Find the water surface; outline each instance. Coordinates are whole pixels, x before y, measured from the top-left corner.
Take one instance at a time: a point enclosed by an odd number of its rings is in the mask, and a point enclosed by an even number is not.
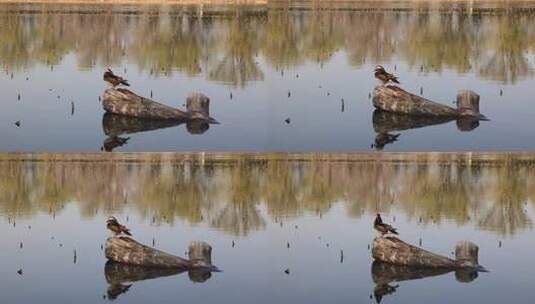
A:
[[[130,138],[125,145],[114,147],[118,151],[345,151],[380,149],[391,150],[522,150],[535,148],[531,128],[535,109],[532,91],[535,72],[535,22],[533,5],[529,3],[498,4],[418,3],[409,6],[397,3],[373,5],[368,2],[361,5],[282,5],[204,8],[185,6],[0,5],[0,101],[2,105],[0,133],[3,151],[96,151],[110,147],[104,143],[110,137]],[[199,91],[211,97],[211,113],[221,124],[196,129],[181,125],[155,129],[127,121],[119,124],[128,126],[118,134],[105,132],[115,124],[105,119],[99,98],[106,86],[101,77],[106,65],[129,79],[134,92],[182,108],[188,92]],[[384,119],[374,112],[369,96],[377,82],[371,74],[376,63],[399,75],[405,89],[451,106],[459,89],[472,89],[481,95],[481,110],[491,121],[463,127],[454,121],[406,121],[396,117]],[[383,138],[385,132],[400,135],[393,144]]]
[[[0,162],[0,169],[0,269],[1,303],[92,303],[114,301],[118,303],[173,303],[178,300],[187,302],[321,303],[335,300],[342,303],[410,303],[502,303],[512,299],[521,302],[530,302],[535,271],[530,266],[534,254],[533,237],[535,169],[531,165],[500,162],[492,165],[363,163],[338,161],[247,161],[243,160],[228,162],[131,163],[121,162]],[[388,273],[402,279],[407,270],[373,266],[369,245],[375,236],[371,226],[376,211],[398,228],[404,240],[450,257],[456,243],[467,238],[480,246],[479,262],[492,271],[467,279],[450,273],[389,284],[396,292],[380,284]],[[101,247],[108,235],[104,222],[108,215],[114,215],[131,228],[136,240],[182,256],[191,240],[205,240],[213,246],[213,262],[224,271],[200,278],[190,274],[156,273],[135,268],[108,266]]]

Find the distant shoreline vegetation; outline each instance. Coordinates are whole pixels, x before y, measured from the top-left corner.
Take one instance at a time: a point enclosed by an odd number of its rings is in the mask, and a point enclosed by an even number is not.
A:
[[[330,6],[334,5],[338,7],[356,6],[377,7],[388,6],[395,7],[428,4],[432,5],[442,3],[451,3],[464,4],[474,6],[485,4],[491,6],[498,7],[512,3],[516,5],[523,3],[533,3],[535,0],[499,0],[497,1],[487,0],[395,0],[0,0],[0,3],[27,4],[96,4],[100,5],[115,4],[124,4],[141,5],[145,4],[152,5],[196,5],[200,4],[205,5],[269,5],[282,6],[286,5],[303,7],[306,6]]]
[[[255,4],[259,5],[266,4],[270,1],[267,0],[0,0],[0,3],[26,3],[30,4],[33,3],[37,4],[41,3],[50,4],[100,4],[104,5],[109,4],[177,4],[181,5],[186,4],[208,4],[206,5],[215,4],[226,4],[230,5],[237,4]]]
[[[336,206],[341,206],[348,217],[359,219],[378,212],[404,214],[410,222],[424,225],[439,225],[443,222],[451,222],[458,226],[471,225],[500,236],[510,236],[533,228],[533,209],[535,205],[535,166],[523,163],[519,164],[505,154],[497,154],[502,161],[494,163],[431,162],[442,157],[452,159],[457,155],[464,155],[466,161],[471,159],[470,153],[426,153],[429,163],[392,163],[387,161],[345,162],[338,157],[320,159],[321,154],[294,154],[294,158],[285,158],[288,154],[269,154],[272,159],[237,158],[226,160],[204,157],[204,153],[182,155],[182,161],[173,158],[179,154],[169,153],[120,154],[99,154],[105,161],[67,162],[76,158],[71,154],[43,154],[32,161],[0,161],[0,220],[26,218],[45,213],[52,218],[74,204],[83,218],[93,218],[100,214],[120,213],[132,207],[144,220],[157,224],[171,224],[181,220],[195,225],[201,223],[239,237],[264,229],[269,222],[285,221],[306,215],[322,217]],[[418,153],[385,154],[374,154],[377,160],[387,159],[391,155],[404,155],[417,160],[417,156],[427,157]],[[139,160],[154,161],[159,158],[159,162],[134,162],[136,155]],[[47,156],[54,156],[56,161],[46,161]],[[125,162],[115,161],[123,157]]]
[[[186,162],[197,163],[223,163],[227,164],[249,162],[254,163],[270,161],[277,162],[324,162],[347,163],[373,163],[379,161],[383,163],[428,164],[450,164],[454,163],[466,166],[491,164],[496,165],[524,165],[535,166],[535,152],[526,152],[385,152],[381,153],[371,152],[330,153],[312,152],[308,153],[266,152],[132,152],[98,153],[88,152],[78,153],[0,152],[0,165],[7,162],[84,163],[107,163],[111,161],[115,163],[156,163],[179,164]]]
[[[195,5],[186,7],[121,5],[113,6],[0,4],[0,36],[5,47],[0,48],[0,65],[6,73],[31,68],[39,63],[51,68],[60,64],[65,56],[73,53],[81,70],[119,64],[126,58],[142,71],[154,76],[170,76],[178,71],[192,77],[201,75],[208,80],[221,82],[237,87],[245,87],[249,82],[263,80],[265,67],[281,70],[313,62],[321,64],[329,61],[336,53],[343,52],[350,66],[357,68],[373,62],[404,62],[412,69],[425,73],[437,73],[449,69],[461,74],[474,72],[478,77],[503,83],[512,83],[535,76],[532,57],[535,52],[535,31],[532,31],[535,13],[535,0],[533,8],[510,6],[514,9],[485,10],[480,13],[442,12],[428,12],[426,3],[424,11],[397,11],[377,12],[319,8],[308,11],[279,8],[260,8],[223,6],[218,10],[209,10]],[[261,59],[266,65],[256,64]]]

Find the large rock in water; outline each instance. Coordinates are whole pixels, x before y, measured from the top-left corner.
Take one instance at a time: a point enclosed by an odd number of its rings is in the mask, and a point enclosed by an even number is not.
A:
[[[170,268],[174,268],[186,270],[199,269],[207,269],[213,271],[218,271],[216,267],[211,264],[211,247],[207,243],[201,242],[195,242],[190,245],[190,252],[198,252],[189,260],[170,254],[164,252],[137,242],[131,238],[122,236],[120,237],[112,237],[107,239],[105,247],[105,255],[108,260],[119,263],[149,267]]]
[[[147,119],[188,121],[195,120],[203,120],[208,122],[215,123],[216,121],[209,116],[209,105],[210,101],[208,97],[201,93],[190,93],[186,100],[187,111],[183,111],[173,107],[168,106],[150,99],[140,96],[129,90],[120,88],[111,88],[104,91],[102,105],[106,112],[114,114]]]
[[[384,85],[375,87],[373,94],[373,104],[375,108],[389,112],[419,116],[452,117],[450,118],[469,117],[485,120],[485,116],[479,113],[479,95],[472,91],[466,90],[459,91],[457,98],[457,108],[452,107],[432,101],[417,95],[410,93],[395,85]]]
[[[372,255],[376,261],[397,265],[417,267],[442,268],[451,269],[472,268],[481,271],[485,269],[478,264],[478,249],[477,245],[467,241],[460,242],[456,247],[456,260],[447,257],[433,253],[418,247],[406,243],[395,237],[378,237],[373,240]]]

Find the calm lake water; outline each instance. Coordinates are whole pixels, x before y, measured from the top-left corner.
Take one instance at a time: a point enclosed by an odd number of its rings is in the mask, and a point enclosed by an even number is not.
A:
[[[340,162],[241,161],[198,164],[187,162],[162,164],[107,162],[92,163],[30,162],[0,162],[0,303],[105,303],[111,300],[121,303],[214,303],[323,303],[335,301],[340,303],[409,303],[480,303],[531,302],[535,269],[531,267],[535,249],[532,229],[534,217],[535,187],[535,166],[501,163],[485,166]],[[398,228],[404,240],[450,257],[457,241],[468,239],[480,246],[479,262],[492,272],[482,273],[470,282],[458,282],[455,273],[391,283],[391,287],[399,286],[390,294],[374,283],[384,274],[397,273],[394,278],[403,279],[403,269],[378,270],[372,263],[369,245],[375,236],[371,226],[375,212],[381,212],[386,220]],[[144,273],[142,269],[108,266],[101,247],[108,235],[104,221],[111,214],[130,227],[137,241],[183,256],[191,240],[205,240],[213,246],[213,262],[224,271],[200,280],[185,273],[140,280]]]
[[[514,150],[535,148],[533,138],[535,58],[535,4],[518,2],[512,5],[491,3],[483,5],[416,3],[412,5],[367,3],[362,5],[274,5],[254,7],[206,7],[154,6],[0,5],[0,103],[0,134],[2,151],[99,151],[103,146],[109,150],[115,146],[107,139],[111,134],[130,139],[115,151],[345,151],[381,149],[392,150]],[[101,77],[106,66],[129,79],[135,92],[173,106],[182,107],[187,94],[192,91],[202,92],[211,98],[211,115],[221,123],[201,129],[182,125],[158,129],[130,120],[119,122],[105,118],[99,98],[106,86]],[[451,105],[459,89],[472,89],[481,95],[481,112],[491,119],[462,132],[455,121],[416,121],[402,117],[384,117],[374,112],[369,95],[377,83],[372,74],[375,64],[381,64],[399,76],[404,88],[428,98]],[[400,135],[395,143],[385,143],[384,132]],[[122,128],[120,134],[106,132],[115,126]]]

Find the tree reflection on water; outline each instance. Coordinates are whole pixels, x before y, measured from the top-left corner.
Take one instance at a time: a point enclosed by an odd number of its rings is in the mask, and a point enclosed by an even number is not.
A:
[[[67,204],[77,204],[84,217],[94,217],[97,212],[119,212],[129,206],[147,220],[171,224],[177,220],[193,223],[202,223],[235,235],[245,235],[252,231],[264,229],[266,222],[283,218],[294,218],[309,214],[325,213],[336,204],[343,204],[349,217],[359,218],[365,214],[394,211],[405,214],[409,221],[428,225],[447,220],[460,225],[472,225],[499,235],[507,236],[532,227],[532,220],[526,210],[535,200],[535,168],[529,165],[520,166],[510,163],[501,163],[497,165],[421,164],[338,162],[249,161],[243,160],[230,163],[207,163],[201,165],[185,162],[181,164],[84,162],[78,163],[0,162],[0,214],[7,217],[30,217],[40,213],[54,214],[65,208]]]
[[[328,61],[336,51],[344,51],[350,65],[358,67],[366,63],[397,61],[402,60],[414,69],[426,73],[452,69],[459,73],[474,72],[478,77],[509,83],[534,76],[534,69],[529,57],[535,50],[534,10],[501,10],[472,13],[460,11],[373,11],[314,9],[308,10],[268,9],[254,10],[239,7],[222,13],[206,13],[201,17],[187,10],[171,10],[160,7],[141,7],[131,14],[124,12],[114,14],[82,7],[69,13],[48,12],[45,4],[30,15],[7,10],[0,11],[0,36],[3,42],[0,48],[0,63],[10,69],[27,68],[36,64],[57,65],[67,54],[74,53],[81,68],[92,68],[98,65],[118,64],[125,59],[138,65],[141,70],[152,75],[170,75],[177,70],[190,76],[203,75],[210,80],[223,82],[235,86],[245,86],[247,82],[264,79],[264,66],[257,64],[260,58],[276,69],[298,66],[310,61],[321,63]]]

